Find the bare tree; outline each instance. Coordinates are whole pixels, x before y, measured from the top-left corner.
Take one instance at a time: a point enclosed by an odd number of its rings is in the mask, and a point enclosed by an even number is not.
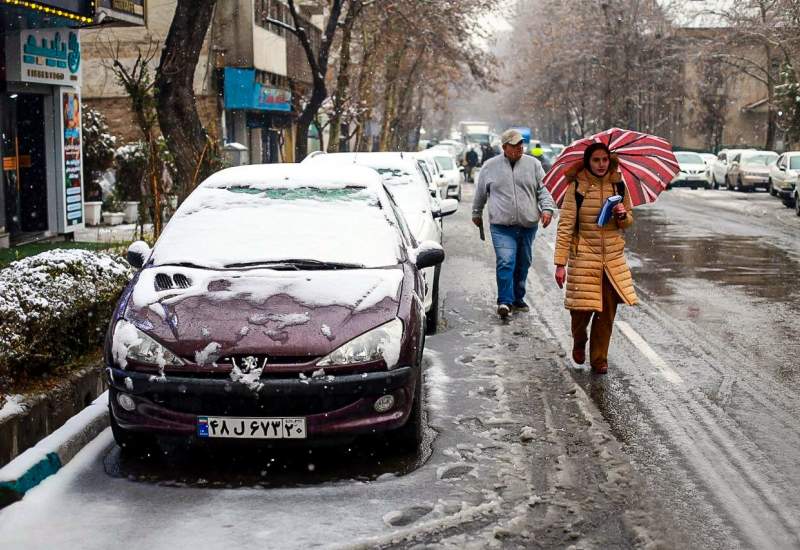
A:
[[[220,167],[218,145],[209,135],[199,117],[194,90],[194,77],[201,49],[212,19],[216,0],[177,0],[176,10],[169,29],[156,77],[158,121],[176,165],[176,181],[181,200],[188,195],[200,181]]]

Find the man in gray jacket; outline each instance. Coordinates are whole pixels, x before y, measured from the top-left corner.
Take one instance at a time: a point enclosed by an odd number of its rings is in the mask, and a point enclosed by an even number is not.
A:
[[[522,136],[517,130],[509,129],[500,136],[504,154],[496,156],[485,163],[480,171],[473,204],[472,222],[479,227],[483,226],[482,212],[487,202],[491,235],[496,257],[496,274],[498,291],[497,312],[501,318],[507,318],[512,311],[530,311],[524,300],[526,289],[527,274],[532,262],[532,246],[540,219],[544,228],[550,224],[556,206],[549,192],[542,184],[545,173],[539,161],[531,156],[523,155],[524,145]]]

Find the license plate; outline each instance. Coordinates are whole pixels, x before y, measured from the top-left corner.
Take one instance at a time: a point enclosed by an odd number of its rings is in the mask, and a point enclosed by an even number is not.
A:
[[[201,438],[230,438],[253,439],[306,439],[306,418],[254,418],[232,417],[218,417],[202,416],[198,417],[197,436]]]

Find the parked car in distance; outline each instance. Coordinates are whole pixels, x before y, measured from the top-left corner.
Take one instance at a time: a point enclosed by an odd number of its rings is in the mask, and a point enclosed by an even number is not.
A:
[[[735,155],[745,150],[755,150],[753,149],[721,149],[717,155],[717,159],[714,163],[712,169],[712,188],[718,189],[728,184],[728,174],[731,161]]]
[[[455,158],[451,155],[447,149],[436,147],[425,150],[421,154],[429,155],[437,165],[439,172],[439,178],[437,183],[442,191],[443,197],[454,197],[460,201],[462,193],[461,185],[462,179],[462,174],[457,163]]]
[[[302,164],[329,166],[335,168],[356,165],[368,167],[377,171],[382,177],[387,190],[397,203],[413,236],[418,242],[431,241],[441,244],[443,240],[442,218],[456,212],[459,203],[454,199],[441,200],[431,197],[429,187],[425,180],[414,155],[409,153],[379,152],[369,153],[338,153],[317,155],[310,159],[304,160]],[[440,302],[439,297],[439,284],[441,265],[422,269],[425,283],[425,293],[423,301],[426,313],[426,334],[435,334],[438,322]]]
[[[777,196],[781,198],[787,206],[791,206],[794,191],[800,175],[800,152],[794,151],[785,153],[779,156],[776,162],[769,167],[769,175],[768,190],[773,196]]]
[[[730,164],[728,176],[728,189],[733,189],[739,191],[747,191],[759,188],[768,189],[770,166],[775,163],[778,157],[777,153],[770,151],[758,151],[752,150],[738,153],[734,156]]]
[[[706,189],[711,189],[711,177],[710,170],[706,163],[698,153],[685,151],[678,151],[674,153],[679,165],[680,170],[670,183],[670,187],[686,186],[695,189],[702,187]]]
[[[110,324],[104,349],[112,433],[124,451],[148,448],[155,434],[179,436],[188,440],[248,439],[279,444],[296,440],[306,444],[386,431],[411,448],[421,441],[423,400],[421,363],[424,344],[423,282],[420,270],[440,264],[445,254],[438,242],[417,243],[376,171],[352,165],[333,171],[303,164],[273,164],[235,167],[218,172],[199,185],[176,211],[152,250],[141,240],[130,245],[127,258],[138,271],[122,294]]]

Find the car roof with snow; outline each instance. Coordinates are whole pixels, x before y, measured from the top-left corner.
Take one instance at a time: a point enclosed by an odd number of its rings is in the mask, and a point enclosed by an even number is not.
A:
[[[225,269],[231,266],[297,259],[372,267],[395,265],[402,256],[403,243],[391,208],[386,208],[388,198],[380,176],[373,169],[357,166],[343,167],[335,172],[320,166],[293,164],[253,165],[226,169],[211,176],[189,195],[169,222],[155,246],[151,258],[153,265],[186,264],[215,269]]]

